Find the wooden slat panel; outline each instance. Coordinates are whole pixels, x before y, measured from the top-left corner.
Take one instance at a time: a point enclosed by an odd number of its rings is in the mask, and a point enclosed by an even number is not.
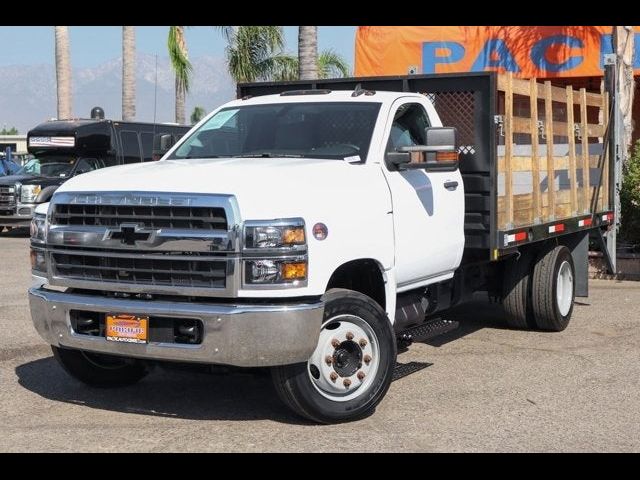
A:
[[[512,85],[511,90],[513,95],[514,94],[526,96],[530,96],[530,86],[529,81],[515,78],[512,78]],[[587,106],[601,107],[603,101],[600,94],[596,93],[586,92],[585,98]],[[552,86],[552,100],[563,103],[566,103],[566,93],[564,88]],[[500,74],[498,77],[498,91],[506,91],[507,80],[506,74]],[[543,97],[546,95],[543,84],[538,83],[538,88],[537,97]],[[574,97],[574,103],[576,104],[580,103],[579,97]]]
[[[513,133],[531,134],[531,118],[519,117],[513,116]],[[569,128],[573,129],[573,124],[564,122],[554,121],[553,126],[553,134],[557,136],[566,136]],[[589,137],[602,137],[604,134],[604,126],[597,124],[587,124],[587,133]]]
[[[542,219],[544,220],[542,221],[553,220],[555,200],[555,175],[553,157],[553,127],[552,104],[552,90],[550,81],[544,81],[545,91],[544,97],[545,99],[545,119],[546,125],[547,159],[547,166],[549,201],[551,216]]]
[[[589,200],[591,196],[589,195],[590,175],[589,162],[588,139],[584,132],[587,132],[587,100],[585,88],[580,88],[580,110],[582,138],[582,174],[583,178],[582,201],[581,205],[582,213],[586,213],[589,212]]]
[[[573,94],[573,90],[571,85],[566,86],[567,118],[567,133],[569,148],[569,177],[571,193],[571,201],[572,215],[577,214],[577,183],[576,156],[575,139],[573,127],[574,123]]]
[[[505,193],[506,200],[505,209],[505,222],[508,229],[513,221],[512,188],[512,172],[511,168],[513,136],[512,122],[513,114],[513,104],[512,83],[513,77],[511,72],[506,73],[505,100],[505,118],[504,122],[505,134]]]
[[[529,80],[530,100],[530,113],[531,111],[530,125],[532,152],[531,165],[532,163],[533,193],[533,222],[538,221],[541,216],[540,187],[539,184],[539,167],[538,144],[539,143],[537,122],[538,118],[538,92],[536,80],[533,78]]]
[[[531,157],[523,156],[512,156],[511,165],[511,172],[526,172],[530,171],[533,172],[534,168],[533,162]],[[569,157],[561,156],[554,156],[553,158],[555,170],[569,170]],[[542,162],[543,171],[546,167],[546,157],[542,159],[538,158],[538,175],[537,177],[532,172],[533,178],[539,178],[540,164]],[[505,157],[501,156],[498,159],[498,165],[499,171],[503,171],[505,164]],[[593,157],[597,159],[597,156]]]

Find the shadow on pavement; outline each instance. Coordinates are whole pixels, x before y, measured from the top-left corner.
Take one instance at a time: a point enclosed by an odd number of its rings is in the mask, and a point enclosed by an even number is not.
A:
[[[504,329],[509,329],[506,323],[503,309],[500,304],[495,303],[491,303],[486,300],[476,300],[466,303],[447,312],[441,316],[447,320],[459,321],[459,327],[456,329],[428,340],[421,342],[431,346],[439,347],[485,328]]]
[[[0,227],[0,237],[13,238],[27,238],[30,236],[30,232],[29,227],[12,228],[9,232],[4,227]]]
[[[68,376],[51,356],[16,366],[15,372],[21,386],[47,399],[79,405],[102,410],[174,418],[198,420],[257,420],[266,419],[289,424],[308,425],[309,423],[293,415],[278,398],[272,386],[270,377],[263,369],[250,373],[208,374],[186,371],[175,371],[156,368],[144,379],[136,385],[114,389],[99,389],[86,386]]]

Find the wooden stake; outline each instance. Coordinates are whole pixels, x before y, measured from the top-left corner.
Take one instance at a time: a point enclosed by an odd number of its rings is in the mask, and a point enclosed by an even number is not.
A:
[[[576,158],[575,143],[574,120],[573,95],[573,90],[571,84],[566,87],[567,128],[567,133],[569,148],[569,175],[571,195],[571,210],[574,217],[577,213],[577,177]]]
[[[512,186],[512,149],[513,135],[512,131],[513,105],[513,77],[511,72],[506,72],[505,100],[505,117],[504,121],[505,139],[505,216],[506,228],[512,228],[513,224],[513,209]]]
[[[611,154],[607,149],[607,145],[604,144],[608,140],[603,137],[603,152],[608,151],[608,153],[605,157],[603,167],[601,174],[602,174],[601,197],[600,211],[602,211],[609,208],[609,159]],[[607,126],[609,122],[609,97],[608,92],[604,91],[604,81],[602,86],[603,114],[602,116],[603,120],[603,128]]]
[[[582,175],[583,181],[582,204],[582,209],[583,213],[590,213],[590,194],[591,190],[590,179],[589,148],[588,139],[587,116],[587,97],[585,88],[580,88],[580,110],[581,124],[582,146]]]
[[[539,223],[541,218],[541,205],[540,182],[539,156],[538,117],[538,86],[535,78],[530,78],[530,124],[532,152],[531,158],[532,166],[533,209],[533,223]]]
[[[544,81],[545,91],[545,116],[546,130],[547,162],[548,204],[548,216],[547,221],[551,221],[555,220],[555,177],[553,153],[554,146],[553,135],[552,93],[552,89],[550,81]]]

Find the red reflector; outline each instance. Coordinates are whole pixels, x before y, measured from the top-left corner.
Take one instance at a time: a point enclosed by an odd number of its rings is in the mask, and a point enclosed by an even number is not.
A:
[[[515,234],[515,241],[521,241],[526,240],[527,236],[526,230]]]
[[[555,228],[555,232],[560,232],[564,231],[565,227],[564,224],[558,224],[554,226]]]
[[[587,218],[582,221],[584,226],[588,226],[592,224],[592,222],[591,218]]]
[[[608,213],[607,216],[609,221],[612,221],[614,217],[614,214],[612,213]]]

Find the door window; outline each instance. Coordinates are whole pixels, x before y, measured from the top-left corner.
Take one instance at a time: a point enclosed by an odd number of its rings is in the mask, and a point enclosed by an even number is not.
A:
[[[427,113],[422,105],[417,103],[409,103],[399,106],[395,113],[386,149],[386,153],[396,151],[399,147],[419,145],[425,145],[426,141],[425,134],[425,128],[429,127],[430,125]]]
[[[78,175],[80,174],[89,172],[97,169],[101,167],[99,160],[92,158],[81,158],[78,162],[74,171],[74,175]]]
[[[141,162],[141,154],[139,141],[138,137],[138,133],[133,131],[121,131],[120,136],[123,152],[124,162],[125,164],[132,163],[136,163]]]

